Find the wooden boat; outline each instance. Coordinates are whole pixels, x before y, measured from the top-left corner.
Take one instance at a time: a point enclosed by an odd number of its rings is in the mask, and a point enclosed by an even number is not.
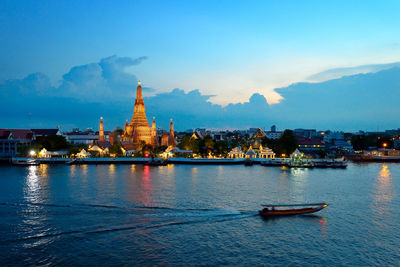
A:
[[[339,159],[314,159],[313,162],[315,168],[343,168],[343,169],[347,167],[347,161],[343,158]]]
[[[20,158],[14,159],[14,157],[11,161],[11,162],[13,165],[24,166],[35,166],[40,165],[40,162],[38,160],[31,158],[26,159],[24,158]]]
[[[292,160],[287,163],[287,167],[292,168],[314,168],[314,166],[313,162],[306,160]]]
[[[313,213],[319,211],[328,206],[328,204],[326,203],[313,203],[311,204],[292,204],[270,205],[262,205],[264,208],[258,213],[263,217],[278,216],[282,216],[295,215]]]

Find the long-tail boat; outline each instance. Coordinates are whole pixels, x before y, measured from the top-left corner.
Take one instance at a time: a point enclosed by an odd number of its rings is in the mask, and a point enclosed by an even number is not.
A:
[[[263,209],[259,211],[259,214],[263,217],[278,216],[282,216],[295,215],[313,213],[319,211],[328,206],[328,204],[326,203],[313,203],[311,204],[274,204],[262,205]]]

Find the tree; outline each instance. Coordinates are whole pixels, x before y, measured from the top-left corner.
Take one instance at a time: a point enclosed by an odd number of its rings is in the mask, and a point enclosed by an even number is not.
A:
[[[116,154],[118,156],[122,156],[123,154],[122,150],[120,145],[116,144],[114,144],[110,147],[109,152],[112,154]]]
[[[205,140],[204,138],[204,144],[207,150],[207,152],[212,151],[213,151],[215,143],[213,139],[209,136],[206,136]]]
[[[292,130],[285,130],[282,135],[279,139],[278,142],[277,149],[276,153],[280,155],[283,154],[289,155],[294,152],[298,145],[297,141],[294,135]]]
[[[40,150],[41,148],[45,148],[48,150],[57,150],[68,149],[70,145],[66,140],[67,139],[63,136],[55,135],[52,135],[48,136],[41,136],[37,137],[35,143],[39,146]]]
[[[215,144],[214,149],[215,147],[214,152],[218,155],[224,155],[224,156],[229,152],[228,149],[228,142],[226,141],[217,141]]]
[[[88,146],[85,144],[79,144],[81,145],[71,146],[73,145],[69,146],[68,151],[69,149],[70,154],[75,154],[79,153],[82,149],[85,149],[86,151],[88,150]]]
[[[191,137],[189,136],[184,136],[178,146],[180,149],[185,150],[190,150],[191,148]]]

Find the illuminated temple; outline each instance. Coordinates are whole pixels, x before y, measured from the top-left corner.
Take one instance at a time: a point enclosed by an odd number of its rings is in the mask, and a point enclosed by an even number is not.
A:
[[[153,116],[153,121],[151,127],[149,124],[146,117],[144,101],[142,95],[142,91],[141,82],[139,81],[137,89],[136,98],[134,106],[134,110],[132,119],[130,123],[126,123],[124,131],[121,137],[121,141],[124,143],[130,143],[136,149],[138,145],[143,142],[154,147],[159,145],[158,140],[155,119]],[[174,138],[173,127],[171,120],[169,139]],[[176,147],[175,140],[169,140],[168,145]],[[172,137],[171,134],[171,126],[172,128]]]

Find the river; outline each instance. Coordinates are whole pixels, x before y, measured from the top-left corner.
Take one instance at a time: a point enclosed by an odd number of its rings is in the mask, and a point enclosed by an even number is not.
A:
[[[45,165],[25,167],[0,165],[0,265],[77,265],[96,266],[100,265],[173,266],[204,265],[304,265],[348,265],[353,266],[398,265],[400,261],[400,197],[400,164],[391,163],[349,164],[348,169],[289,169],[274,167],[232,165],[218,166],[171,165],[155,167],[139,165]],[[265,220],[256,215],[262,203],[305,203],[328,202],[329,206],[314,215],[286,217]]]

